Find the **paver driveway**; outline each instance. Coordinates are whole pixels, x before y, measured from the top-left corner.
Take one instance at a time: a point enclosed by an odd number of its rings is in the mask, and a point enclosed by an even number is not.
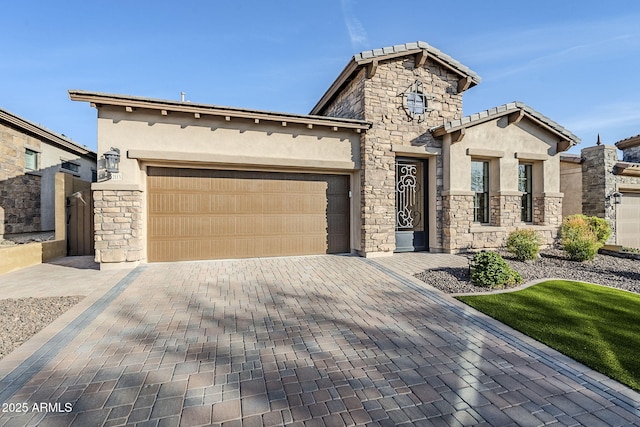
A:
[[[0,402],[15,409],[0,416],[0,425],[138,425],[142,426],[197,425],[253,426],[266,425],[494,425],[640,425],[640,395],[502,326],[402,273],[402,259],[376,261],[353,257],[319,256],[146,265],[133,271],[1,381]],[[414,256],[406,260],[409,271],[421,262]],[[53,404],[38,413],[32,405],[44,402]],[[24,402],[28,413],[14,412]]]

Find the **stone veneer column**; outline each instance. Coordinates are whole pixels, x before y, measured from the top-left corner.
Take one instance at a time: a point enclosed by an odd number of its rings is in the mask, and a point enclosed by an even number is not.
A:
[[[500,194],[490,196],[490,225],[494,226],[513,227],[520,222],[521,216],[521,195],[510,195]]]
[[[395,248],[395,157],[391,151],[391,144],[389,140],[377,138],[373,135],[375,131],[363,135],[361,148],[363,164],[362,179],[362,217],[363,223],[361,237],[361,249],[364,254],[377,254],[383,252],[392,252]]]
[[[533,221],[534,225],[556,226],[560,227],[562,220],[562,196],[557,196],[542,195],[538,196],[534,196],[533,201],[534,208],[533,217]]]
[[[125,190],[97,190],[93,192],[94,200],[95,254],[95,262],[104,263],[135,262],[142,260],[142,191]]]
[[[456,195],[452,194],[445,194],[442,198],[442,214],[443,244],[443,250],[448,253],[453,253],[465,250],[473,247],[473,236],[469,231],[473,223],[473,214],[474,198],[473,194]]]
[[[583,186],[582,199],[582,213],[589,216],[595,216],[607,219],[612,229],[612,234],[609,242],[616,242],[616,217],[615,219],[616,210],[612,209],[606,198],[616,191],[616,185],[617,181],[614,171],[618,159],[616,146],[598,145],[599,146],[589,147],[582,150],[581,153],[583,159],[582,166],[582,182]]]

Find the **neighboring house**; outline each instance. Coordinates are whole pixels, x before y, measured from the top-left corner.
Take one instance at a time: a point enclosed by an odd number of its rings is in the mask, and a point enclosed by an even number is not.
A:
[[[640,134],[617,142],[614,146],[600,144],[599,138],[597,145],[583,149],[580,155],[561,155],[561,184],[565,191],[565,199],[570,197],[572,202],[562,214],[567,215],[579,213],[608,219],[613,232],[607,243],[640,249]],[[622,150],[623,159],[619,160],[618,149]]]
[[[479,83],[481,79],[467,67],[422,41],[356,54],[308,115],[292,114],[72,90],[71,100],[90,102],[98,111],[98,153],[117,148],[122,154],[119,172],[110,180],[93,185],[96,217],[96,259],[104,266],[115,263],[331,253],[355,253],[369,257],[389,255],[396,251],[427,250],[437,252],[454,252],[502,246],[508,233],[518,227],[532,227],[541,232],[547,244],[554,240],[561,220],[562,199],[559,180],[559,154],[578,142],[578,138],[557,123],[517,101],[463,118],[461,94]]]
[[[96,172],[96,153],[86,147],[78,145],[63,135],[58,134],[0,108],[0,237],[9,239],[14,235],[28,233],[51,231],[55,230],[55,173],[64,172],[86,181],[91,181]]]

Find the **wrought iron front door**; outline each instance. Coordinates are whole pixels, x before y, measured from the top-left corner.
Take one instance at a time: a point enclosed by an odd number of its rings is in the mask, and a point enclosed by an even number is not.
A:
[[[425,166],[424,161],[412,159],[398,159],[396,163],[396,229],[395,233],[396,239],[396,251],[401,252],[425,250],[427,246],[425,195]]]

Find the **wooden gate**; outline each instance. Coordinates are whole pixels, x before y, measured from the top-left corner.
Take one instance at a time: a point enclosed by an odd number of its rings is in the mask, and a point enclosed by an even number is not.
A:
[[[67,199],[67,213],[68,217],[67,230],[67,247],[69,256],[94,255],[94,225],[92,191],[88,189],[71,194]]]

